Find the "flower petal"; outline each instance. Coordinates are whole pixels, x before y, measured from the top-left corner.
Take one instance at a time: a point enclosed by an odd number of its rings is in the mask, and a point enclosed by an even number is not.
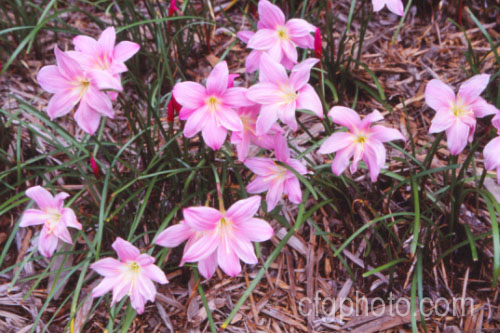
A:
[[[119,43],[118,43],[114,49],[113,52],[113,61],[124,62],[131,58],[133,56],[139,51],[140,47],[140,45],[136,43],[128,41],[123,41]]]
[[[401,16],[405,15],[404,14],[404,8],[403,4],[401,0],[386,0],[386,4],[389,10],[395,14]]]
[[[290,201],[291,202],[295,204],[300,204],[302,201],[302,192],[300,187],[300,183],[298,179],[295,175],[291,174],[293,175],[286,178],[284,185],[284,192],[288,197]]]
[[[210,207],[199,206],[197,207],[190,207],[183,210],[184,221],[188,227],[197,231],[210,231],[215,229],[218,223],[223,216],[223,215],[220,211]]]
[[[259,80],[261,83],[266,82],[273,83],[277,87],[288,83],[288,76],[284,67],[280,64],[269,57],[262,57],[260,62],[259,73]],[[249,91],[253,88],[251,87]],[[269,104],[269,102],[265,104]]]
[[[486,88],[489,82],[490,75],[486,74],[479,74],[470,78],[461,85],[458,92],[458,96],[462,98],[468,104],[472,103]]]
[[[453,116],[449,110],[443,110],[437,112],[431,122],[431,125],[429,129],[429,133],[438,133],[448,129],[448,128],[454,124],[456,117]]]
[[[106,116],[112,119],[114,118],[114,114],[111,101],[109,97],[106,93],[99,90],[95,87],[89,86],[86,94],[83,98],[81,104],[87,103],[90,108],[104,116]]]
[[[73,38],[73,43],[76,51],[85,53],[91,55],[95,55],[97,51],[97,42],[95,39],[88,36],[83,35],[79,35]]]
[[[83,229],[82,228],[82,225],[78,222],[75,214],[73,210],[69,208],[63,208],[62,211],[61,218],[64,224],[69,227],[75,228],[79,230]]]
[[[36,225],[44,224],[47,219],[48,221],[49,217],[46,213],[38,209],[26,209],[21,218],[21,221],[19,225],[21,227],[26,227]]]
[[[251,37],[246,47],[256,50],[261,51],[266,51],[272,48],[277,43],[279,43],[279,38],[275,30],[268,29],[260,29]]]
[[[269,212],[273,210],[282,197],[284,189],[284,180],[282,179],[276,179],[270,183],[270,187],[269,188],[266,196],[267,210]]]
[[[252,101],[263,105],[267,105],[279,103],[283,100],[281,92],[278,87],[274,84],[269,82],[265,82],[263,83],[259,83],[254,85],[248,89],[246,95],[248,99]]]
[[[389,128],[384,126],[378,125],[374,125],[376,126],[371,127],[370,133],[371,133],[370,139],[374,138],[381,141],[381,142],[385,142],[397,140],[401,140],[405,141],[406,139],[405,138],[399,130],[393,128]]]
[[[258,176],[246,186],[246,191],[253,194],[256,193],[261,193],[266,191],[269,189],[271,182],[266,180],[264,177]]]
[[[294,64],[297,63],[298,55],[297,51],[296,46],[292,41],[288,40],[283,40],[282,42],[281,40],[281,45],[284,55],[288,60]]]
[[[248,99],[247,96],[248,89],[241,87],[234,87],[226,90],[222,96],[223,104],[226,106],[237,109],[242,107],[246,107],[253,106],[255,103]]]
[[[369,170],[371,181],[374,182],[376,181],[380,172],[381,167],[384,165],[386,156],[386,151],[382,143],[378,142],[370,142],[369,144],[365,144],[365,149],[363,159],[367,166]]]
[[[93,135],[96,131],[99,126],[101,115],[89,106],[87,102],[82,101],[74,115],[76,121],[80,128],[91,135]]]
[[[171,248],[179,246],[183,242],[189,238],[194,234],[194,231],[186,225],[184,221],[182,221],[178,224],[174,225],[167,228],[162,232],[160,233],[155,242],[155,244],[162,246]]]
[[[225,234],[224,236],[222,236],[226,239],[222,241],[217,250],[217,260],[219,265],[224,272],[230,276],[234,276],[238,275],[241,271],[241,265],[239,259],[230,243],[231,241]]]
[[[480,97],[477,97],[470,105],[476,117],[481,118],[490,115],[495,115],[497,114],[499,110],[493,105],[486,102],[487,101]]]
[[[253,218],[248,220],[243,223],[241,223],[234,227],[236,236],[242,238],[246,237],[249,241],[262,242],[270,239],[273,235],[274,231],[270,224],[264,220],[256,218]]]
[[[52,234],[47,233],[47,229],[45,227],[41,230],[38,243],[38,249],[41,254],[46,257],[49,258],[53,255],[57,247],[58,241],[58,237]]]
[[[137,247],[134,246],[129,242],[119,237],[118,236],[114,242],[113,241],[112,247],[115,251],[119,257],[120,261],[125,262],[129,260],[135,261],[136,259],[140,254],[140,252]]]
[[[98,297],[102,296],[111,290],[118,284],[120,283],[120,281],[119,277],[107,278],[106,276],[92,291],[91,296],[94,297]]]
[[[222,61],[215,66],[212,70],[207,79],[206,84],[206,95],[215,95],[219,96],[223,94],[227,90],[228,82],[228,77],[229,73],[228,68],[226,61]]]
[[[260,196],[255,195],[249,198],[237,201],[230,207],[226,213],[227,218],[233,222],[238,225],[244,223],[255,215],[260,207],[261,200]]]
[[[114,47],[116,39],[116,33],[114,27],[107,27],[101,34],[97,42],[97,50],[100,57],[107,57],[108,59],[112,59],[113,55]]]
[[[90,264],[90,268],[97,272],[100,275],[107,277],[116,276],[121,274],[121,268],[125,265],[122,263],[115,258],[107,257],[109,258],[104,258],[97,261],[91,265]]]
[[[274,150],[277,160],[281,162],[286,163],[290,156],[290,152],[289,148],[288,143],[284,135],[279,135],[275,136],[275,143]]]
[[[298,96],[296,101],[297,103],[296,105],[297,109],[304,109],[312,111],[315,114],[322,120],[324,116],[323,113],[323,109],[321,101],[318,95],[314,89],[310,84],[306,84],[298,93]]]
[[[66,91],[72,87],[72,86],[65,77],[60,74],[58,67],[53,65],[48,65],[50,66],[45,66],[41,68],[37,75],[37,80],[41,87],[46,91],[52,93],[57,93],[62,91]]]
[[[47,112],[51,120],[65,115],[70,112],[79,101],[80,99],[80,94],[79,89],[70,89],[68,90],[62,91],[55,94],[49,101],[47,108]]]
[[[273,173],[276,166],[274,162],[271,159],[262,157],[256,157],[248,159],[247,159],[244,164],[247,168],[248,168],[254,173],[261,176],[265,176],[269,175]]]
[[[332,171],[335,175],[340,176],[347,167],[349,164],[350,160],[354,153],[354,145],[349,145],[344,148],[338,151],[337,152],[333,161],[332,162]]]
[[[294,67],[290,75],[290,79],[289,81],[296,91],[302,89],[308,82],[310,78],[310,73],[313,66],[319,62],[319,59],[313,58],[308,58],[299,64]]]
[[[83,77],[84,73],[81,67],[78,62],[69,56],[69,55],[62,51],[56,46],[54,49],[55,54],[58,68],[61,75],[67,79],[72,81],[79,77]]]
[[[310,33],[315,32],[316,28],[315,26],[307,22],[306,20],[302,19],[292,18],[286,22],[286,26],[288,30],[289,36],[290,36],[292,40],[309,35]]]
[[[205,104],[205,98],[207,97],[205,87],[198,83],[190,81],[185,82],[181,82],[176,84],[173,89],[173,93],[176,100],[180,105],[189,109],[197,109],[201,107]]]
[[[202,131],[202,136],[206,145],[213,149],[213,150],[217,150],[221,148],[224,143],[227,136],[227,129],[219,124],[214,115],[215,114],[211,114],[209,118],[205,120],[207,122]]]
[[[243,31],[239,31],[237,34],[238,38],[243,42],[247,44],[248,44],[249,40],[252,38],[255,33],[254,31],[244,30]]]
[[[185,248],[181,263],[181,267],[184,262],[193,262],[200,261],[210,256],[217,249],[218,243],[219,238],[217,233],[211,233],[201,237]]]
[[[26,190],[26,196],[27,196],[36,202],[36,203],[41,210],[45,210],[50,208],[54,209],[58,209],[57,204],[54,198],[50,192],[44,188],[40,186],[35,186]]]
[[[496,169],[500,166],[500,159],[498,158],[500,155],[500,137],[497,137],[487,143],[484,149],[483,156],[484,154],[484,160],[485,168],[489,171]]]
[[[346,127],[351,131],[353,131],[359,127],[361,123],[360,117],[357,112],[349,108],[340,106],[334,106],[330,111],[328,115],[330,116],[333,122]]]
[[[217,260],[217,253],[215,250],[211,255],[203,259],[198,262],[198,269],[201,275],[208,279],[214,274],[218,265]]]
[[[447,144],[451,154],[453,155],[457,155],[461,153],[467,144],[468,139],[470,131],[470,127],[466,124],[460,120],[456,120],[453,125],[449,127],[446,131],[447,137]]]
[[[436,111],[445,109],[449,109],[455,101],[455,95],[452,89],[441,81],[436,79],[433,79],[426,84],[425,91],[425,100],[427,105]]]
[[[268,28],[269,29],[273,29],[277,26],[285,25],[285,18],[284,14],[279,7],[273,4],[266,0],[260,0],[258,4],[258,12],[259,16],[258,29]]]
[[[371,124],[374,122],[376,122],[384,119],[384,118],[381,113],[377,110],[374,110],[363,118],[360,125],[361,128],[366,129],[370,128]]]
[[[150,279],[161,284],[165,284],[169,282],[168,281],[165,274],[158,266],[154,265],[149,265],[140,268],[143,270],[145,276]]]
[[[206,121],[208,109],[207,105],[202,107],[195,110],[188,118],[184,127],[183,133],[186,138],[190,138],[197,134],[200,130],[201,131],[206,124]]]
[[[215,116],[217,117],[217,122],[219,122],[222,126],[228,130],[235,131],[242,131],[243,129],[243,124],[237,112],[232,109],[228,108],[223,108],[219,110],[218,110]]]
[[[232,240],[231,244],[234,251],[238,257],[240,259],[244,262],[248,264],[257,264],[258,260],[255,254],[254,248],[251,242],[246,240],[238,239],[232,239]]]
[[[353,135],[347,132],[337,132],[333,134],[327,139],[323,142],[318,151],[319,154],[328,154],[336,152],[343,149],[349,145],[353,144]]]
[[[118,91],[122,91],[123,90],[121,82],[119,76],[115,77],[110,72],[98,69],[94,69],[87,74],[91,80],[92,85],[96,87],[101,90],[105,90],[110,89]]]

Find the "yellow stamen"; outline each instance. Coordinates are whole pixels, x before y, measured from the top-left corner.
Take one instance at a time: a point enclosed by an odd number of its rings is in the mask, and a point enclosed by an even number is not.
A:
[[[219,101],[216,96],[210,96],[206,101],[206,103],[209,107],[210,111],[214,112],[218,109]]]
[[[281,27],[277,30],[279,38],[282,40],[289,40],[289,36],[287,31],[285,27]]]

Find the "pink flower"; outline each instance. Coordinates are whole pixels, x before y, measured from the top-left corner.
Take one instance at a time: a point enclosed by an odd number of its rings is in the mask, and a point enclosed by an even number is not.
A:
[[[266,0],[260,0],[258,6],[259,17],[258,26],[258,30],[248,41],[248,48],[266,52],[272,59],[282,64],[289,69],[293,67],[297,62],[298,57],[296,47],[307,48],[314,48],[314,40],[310,33],[315,32],[315,27],[303,19],[291,19],[285,22],[285,17],[280,8]]]
[[[302,193],[299,181],[295,174],[286,168],[276,163],[273,159],[260,157],[254,157],[246,160],[244,164],[257,176],[252,182],[247,185],[246,190],[250,193],[261,193],[267,191],[266,199],[268,212],[274,209],[284,193],[286,194],[291,202],[298,205],[302,200]],[[274,138],[275,142],[275,154],[276,160],[289,166],[295,170],[298,174],[303,175],[309,172],[302,163],[295,159],[290,158],[290,153],[285,136],[279,135]]]
[[[238,113],[243,124],[243,131],[232,132],[231,137],[231,143],[236,145],[238,160],[243,162],[248,155],[249,149],[251,143],[263,148],[270,150],[274,149],[274,139],[275,135],[282,134],[283,130],[276,124],[273,125],[268,133],[257,137],[256,130],[256,123],[260,108],[259,104],[249,107],[245,107],[238,109]]]
[[[260,63],[259,83],[254,85],[248,89],[247,96],[251,101],[263,105],[256,123],[257,135],[261,135],[268,132],[278,118],[290,127],[293,131],[297,131],[297,123],[295,117],[295,111],[298,109],[307,109],[313,111],[318,117],[323,118],[323,111],[321,101],[319,97],[312,86],[308,84],[311,68],[320,60],[313,58],[307,59],[294,67],[289,78],[284,67],[278,63],[271,60],[267,57],[263,57]]]
[[[483,154],[484,154],[484,162],[485,168],[489,171],[496,169],[497,175],[497,181],[500,185],[500,157],[499,159],[500,153],[500,135],[492,140],[485,146]]]
[[[110,74],[104,71],[97,70],[88,72],[83,69],[78,62],[67,54],[63,52],[56,46],[55,51],[57,66],[51,65],[42,67],[38,74],[37,79],[42,88],[48,92],[56,94],[50,100],[47,107],[47,112],[51,120],[62,116],[68,113],[79,103],[79,106],[75,114],[75,118],[79,126],[87,133],[92,134],[96,131],[102,115],[114,118],[111,100],[102,89],[108,89],[121,90],[121,84]]]
[[[140,45],[136,43],[128,41],[122,41],[115,46],[116,34],[114,27],[107,27],[102,33],[97,41],[92,37],[81,35],[74,37],[73,42],[76,52],[69,52],[70,55],[76,59],[85,70],[91,70],[98,69],[106,71],[114,75],[122,73],[128,70],[124,63],[139,51]]]
[[[318,151],[321,154],[328,154],[336,152],[335,158],[332,163],[332,170],[335,175],[339,176],[347,167],[352,156],[353,161],[350,167],[351,174],[357,170],[359,161],[363,160],[367,166],[370,172],[371,181],[375,182],[381,169],[384,165],[386,158],[386,151],[383,143],[395,140],[406,140],[398,130],[379,125],[371,126],[372,123],[383,119],[383,116],[376,110],[371,113],[361,120],[357,112],[351,109],[344,107],[336,106],[330,110],[329,115],[334,123],[347,127],[348,132],[337,132],[332,135],[323,143]]]
[[[437,112],[432,122],[429,133],[437,133],[446,130],[447,140],[447,144],[451,154],[456,155],[462,152],[466,145],[467,141],[472,142],[476,125],[476,119],[497,113],[498,111],[494,106],[487,103],[484,99],[480,97],[481,92],[487,87],[489,81],[490,75],[480,74],[472,77],[463,83],[460,87],[456,97],[451,87],[436,79],[430,81],[427,85],[425,91],[425,96],[426,104]]]
[[[156,244],[168,247],[175,247],[187,239],[188,241],[185,247],[182,259],[181,266],[186,262],[198,262],[198,269],[205,278],[210,278],[218,265],[228,275],[236,277],[241,271],[240,259],[249,264],[257,264],[257,259],[251,242],[261,242],[270,239],[273,234],[273,229],[266,221],[253,217],[259,210],[261,199],[258,195],[235,202],[226,212],[207,207],[191,207],[183,210],[184,220],[178,224],[168,228],[159,235]]]
[[[77,220],[73,210],[69,208],[64,208],[64,199],[70,196],[66,193],[62,192],[53,197],[52,194],[41,186],[35,186],[30,188],[26,191],[26,195],[30,198],[35,201],[40,209],[27,209],[24,213],[21,219],[20,226],[25,227],[42,224],[43,225],[38,242],[38,248],[41,254],[46,257],[51,257],[56,249],[59,239],[69,244],[73,244],[70,234],[67,227],[75,228],[81,230],[82,226]]]
[[[372,0],[373,8],[374,11],[380,11],[383,7],[387,5],[388,9],[392,12],[397,15],[402,16],[404,15],[404,8],[403,4],[401,0]]]
[[[227,64],[223,61],[214,67],[207,79],[206,88],[198,83],[189,81],[178,83],[174,86],[173,94],[178,103],[183,107],[180,112],[179,116],[181,120],[187,119],[184,129],[184,134],[187,138],[191,138],[200,131],[206,144],[214,150],[218,150],[224,142],[227,135],[227,130],[236,131],[241,131],[243,127],[242,123],[235,109],[240,107],[253,105],[245,96],[246,88],[242,88],[236,87],[228,88],[228,80],[229,76]]]
[[[109,257],[100,259],[89,267],[105,278],[92,290],[92,297],[99,297],[105,294],[112,289],[113,295],[111,306],[118,302],[126,295],[130,295],[132,307],[141,315],[144,310],[144,305],[148,300],[153,302],[156,294],[156,288],[152,281],[164,284],[168,283],[166,276],[160,268],[154,264],[155,258],[145,253],[141,254],[139,250],[130,243],[118,237],[112,245],[120,260]]]

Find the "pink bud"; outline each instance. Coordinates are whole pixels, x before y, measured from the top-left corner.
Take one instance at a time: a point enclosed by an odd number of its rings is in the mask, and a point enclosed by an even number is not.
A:
[[[169,7],[169,14],[167,15],[172,16],[173,16],[178,9],[178,8],[176,4],[177,1],[175,0],[171,0]]]
[[[316,58],[321,59],[322,55],[322,41],[321,32],[319,28],[316,28],[314,40],[314,50]]]
[[[181,110],[181,105],[177,102],[174,96],[172,95],[167,107],[167,119],[169,123],[172,123],[174,120],[175,114],[179,113],[180,108]]]
[[[90,161],[91,167],[96,178],[99,179],[100,175],[100,172],[99,167],[94,158],[93,154],[91,152]]]

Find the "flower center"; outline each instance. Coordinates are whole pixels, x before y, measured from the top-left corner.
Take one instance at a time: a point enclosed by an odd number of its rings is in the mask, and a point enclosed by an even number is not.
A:
[[[282,26],[277,29],[278,35],[281,40],[289,40],[289,37],[287,29],[284,27]]]
[[[210,96],[206,101],[206,103],[208,106],[210,111],[213,112],[217,111],[219,109],[220,103],[219,99],[218,98],[214,96]]]
[[[459,118],[468,115],[471,111],[470,109],[459,97],[456,102],[451,106],[451,111],[455,117]]]
[[[52,209],[48,208],[50,209],[46,209],[47,219],[44,224],[47,230],[47,234],[52,234],[54,231],[62,216],[60,212],[58,210]]]
[[[90,80],[87,78],[79,78],[77,82],[78,82],[78,86],[80,89],[80,96],[81,98],[85,94],[88,89],[90,85]]]
[[[362,134],[361,134],[357,136],[355,140],[357,142],[355,143],[364,144],[367,140],[366,135]]]
[[[139,272],[140,268],[139,264],[138,263],[134,261],[135,262],[133,262],[129,264],[130,270],[132,273],[137,274]]]
[[[293,88],[288,85],[285,85],[281,86],[281,91],[283,94],[282,96],[284,104],[285,103],[290,103],[296,100],[298,96]]]

